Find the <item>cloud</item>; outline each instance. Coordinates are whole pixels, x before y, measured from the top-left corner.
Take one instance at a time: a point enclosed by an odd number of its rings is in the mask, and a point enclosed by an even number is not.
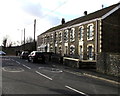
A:
[[[53,5],[57,4],[58,6],[58,2],[55,2],[52,6],[52,1],[51,3],[47,2],[49,1],[47,0],[43,2],[42,2],[38,0],[34,1],[34,2],[31,0],[24,0],[26,1],[22,0],[21,4],[22,2],[22,10],[25,12],[26,16],[25,18],[24,16],[24,23],[29,24],[33,22],[32,20],[31,22],[32,18],[34,20],[35,18],[44,19],[44,22],[46,20],[48,22],[52,25],[54,25],[52,26],[60,24],[60,20],[59,17],[52,14],[51,14],[50,10],[52,10],[52,9],[48,9],[46,8],[51,8],[52,7],[53,8]],[[47,6],[48,5],[50,6]]]
[[[84,1],[80,0],[1,0],[0,5],[0,10],[1,14],[0,19],[0,25],[3,27],[0,27],[0,38],[3,38],[3,36],[8,35],[9,35],[12,40],[14,41],[19,40],[20,42],[21,38],[21,30],[23,30],[23,28],[26,28],[26,36],[27,34],[27,33],[33,35],[33,27],[34,19],[37,19],[37,29],[40,29],[38,30],[37,31],[37,35],[38,35],[52,27],[61,24],[61,18],[65,18],[66,23],[68,21],[79,17],[82,16],[84,11],[88,11],[88,13],[94,12],[95,11],[99,9],[101,9],[101,5],[104,4],[105,8],[106,7],[118,2],[119,0],[82,0]],[[17,29],[20,29],[19,31]],[[2,36],[1,35],[2,33]]]
[[[42,8],[40,4],[41,3],[34,3],[30,2],[27,2],[23,3],[22,9],[24,9],[22,10],[29,14],[33,16],[41,17],[43,15]]]
[[[60,24],[61,21],[60,18],[59,18],[55,16],[49,16],[46,18],[51,24],[52,25],[56,25]]]

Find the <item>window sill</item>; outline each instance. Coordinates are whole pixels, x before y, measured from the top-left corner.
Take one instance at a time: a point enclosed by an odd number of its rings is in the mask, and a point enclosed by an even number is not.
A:
[[[87,38],[88,41],[93,40],[93,37],[89,39]]]

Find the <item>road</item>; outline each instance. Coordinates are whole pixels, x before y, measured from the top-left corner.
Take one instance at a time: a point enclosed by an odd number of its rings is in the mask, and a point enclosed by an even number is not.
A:
[[[1,58],[0,59],[2,59],[2,67],[0,68],[2,71],[2,94],[38,94],[42,96],[43,94],[43,96],[46,94],[56,95],[57,94],[58,96],[62,94],[65,96],[93,96],[93,94],[100,94],[103,96],[106,94],[110,95],[114,95],[116,96],[120,95],[118,91],[119,87],[119,85],[115,83],[109,82],[107,80],[103,80],[95,78],[90,77],[90,76],[85,74],[85,71],[79,71],[79,74],[77,71],[76,73],[68,68],[64,67],[60,67],[54,64],[48,63],[44,64],[40,63],[31,63],[26,60],[20,59],[18,58],[20,57],[10,56],[6,56]]]

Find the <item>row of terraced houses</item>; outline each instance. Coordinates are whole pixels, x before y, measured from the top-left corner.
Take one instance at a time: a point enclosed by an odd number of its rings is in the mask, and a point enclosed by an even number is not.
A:
[[[87,12],[85,12],[85,16],[83,16],[67,22],[64,22],[60,25],[54,27],[39,35],[37,39],[37,49],[38,51],[47,52],[52,52],[56,54],[58,54],[63,57],[63,63],[65,63],[65,61],[71,61],[67,63],[69,63],[73,61],[77,62],[75,66],[79,67],[81,62],[82,65],[82,62],[95,62],[99,65],[95,65],[99,67],[98,69],[100,69],[100,63],[105,63],[105,59],[101,59],[101,58],[105,58],[105,56],[108,56],[108,57],[111,56],[110,54],[112,54],[114,53],[114,56],[118,56],[119,59],[119,54],[115,55],[116,53],[120,53],[120,3],[116,3],[118,4],[115,4],[106,8],[104,8],[93,13],[87,14]],[[108,52],[109,54],[109,55],[110,56],[107,55]]]

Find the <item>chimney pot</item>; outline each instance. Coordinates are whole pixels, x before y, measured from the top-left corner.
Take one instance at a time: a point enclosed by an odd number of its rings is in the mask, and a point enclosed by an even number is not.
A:
[[[84,11],[84,15],[86,16],[87,15],[87,11]]]
[[[63,17],[61,23],[64,24],[65,23],[65,19]]]

